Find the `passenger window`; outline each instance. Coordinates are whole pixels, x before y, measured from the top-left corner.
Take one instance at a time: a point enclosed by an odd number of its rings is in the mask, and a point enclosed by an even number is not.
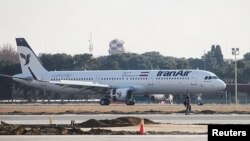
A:
[[[209,76],[209,80],[212,79],[212,76]]]
[[[207,77],[206,75],[205,80],[207,80],[208,76]]]

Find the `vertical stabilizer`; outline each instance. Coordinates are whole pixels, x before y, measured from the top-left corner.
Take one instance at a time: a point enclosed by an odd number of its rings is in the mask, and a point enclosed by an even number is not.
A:
[[[19,55],[20,63],[22,71],[22,73],[30,73],[29,68],[33,70],[36,74],[42,74],[48,71],[42,66],[42,65],[38,59],[38,58],[29,45],[24,38],[16,38],[17,48],[17,50]]]

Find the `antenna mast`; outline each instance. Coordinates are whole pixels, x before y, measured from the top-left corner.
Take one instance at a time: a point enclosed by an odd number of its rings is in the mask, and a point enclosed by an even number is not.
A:
[[[91,55],[93,51],[92,37],[92,32],[90,32],[89,46],[89,51]]]

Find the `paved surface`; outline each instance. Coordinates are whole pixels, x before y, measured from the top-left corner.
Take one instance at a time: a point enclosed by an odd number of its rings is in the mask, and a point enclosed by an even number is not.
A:
[[[128,115],[120,114],[122,115],[106,114],[91,114],[83,115],[67,114],[62,115],[0,115],[0,120],[8,123],[19,124],[49,124],[49,118],[51,118],[54,124],[69,124],[71,120],[75,120],[77,122],[82,122],[92,118],[97,119],[113,119],[118,117],[129,116],[134,116],[143,118],[147,118],[153,120],[157,122],[167,123],[182,124],[230,124],[250,124],[250,115],[234,114],[225,114],[203,115],[200,114],[196,115],[188,115],[188,116],[181,114],[155,114],[133,115]],[[59,136],[49,135],[47,136],[0,136],[0,141],[3,140],[13,141],[17,140],[24,141],[31,141],[35,140],[42,141],[52,141],[56,140],[65,141],[73,141],[71,140],[78,141],[83,140],[96,141],[100,140],[105,141],[125,141],[129,140],[138,141],[153,141],[151,140],[161,141],[165,140],[172,141],[207,141],[207,135],[142,135],[144,136],[136,135],[110,135],[112,136],[107,135],[103,136],[104,135],[67,135]],[[138,127],[134,127],[134,130],[138,130]],[[164,131],[168,128],[164,127]]]
[[[183,114],[150,114],[138,115],[110,114],[93,114],[81,115],[69,114],[65,114],[63,115],[0,115],[0,121],[3,121],[8,123],[17,124],[49,124],[49,118],[51,118],[54,125],[55,124],[69,124],[71,120],[75,120],[76,123],[78,123],[86,121],[93,118],[96,119],[113,119],[118,117],[129,116],[134,116],[143,118],[147,118],[157,122],[165,123],[184,124],[238,124],[250,124],[250,115],[234,114],[225,114],[203,115],[189,115],[187,116]]]
[[[81,141],[85,140],[90,141],[119,141],[164,141],[207,141],[207,136],[205,135],[180,135],[182,136],[176,135],[107,135],[103,136],[99,135],[92,135],[72,136],[65,135],[61,136],[56,136],[50,135],[48,136],[0,136],[0,140],[3,141],[17,141],[15,140],[22,141],[53,141],[57,140],[64,141]]]

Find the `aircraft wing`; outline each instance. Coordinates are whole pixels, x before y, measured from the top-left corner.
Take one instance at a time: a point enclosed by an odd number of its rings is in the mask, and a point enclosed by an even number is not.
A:
[[[65,80],[62,80],[58,81],[50,81],[48,82],[56,85],[62,86],[62,90],[64,88],[79,88],[79,92],[95,92],[95,93],[107,91],[107,90],[111,89],[111,86],[109,85],[96,83],[92,82],[84,81],[71,81]]]

